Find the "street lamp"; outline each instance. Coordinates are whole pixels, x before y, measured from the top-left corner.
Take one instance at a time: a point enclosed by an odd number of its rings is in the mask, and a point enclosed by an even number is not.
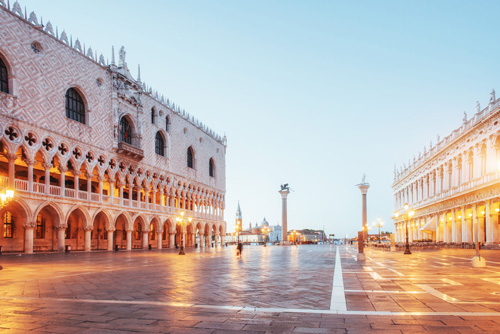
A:
[[[183,234],[184,236],[184,225],[186,224],[186,220],[184,218],[184,214],[185,214],[182,210],[180,213],[180,216],[176,217],[177,224],[178,223],[181,227],[181,244],[180,248],[179,255],[185,255],[184,248],[184,239]],[[187,219],[188,222],[191,222],[193,218],[189,217]]]
[[[14,190],[8,189],[8,188],[4,190],[0,193],[0,209],[9,204],[12,199],[14,196]]]
[[[374,227],[378,227],[379,233],[379,245],[381,242],[381,231],[380,229],[382,225],[383,227],[384,221],[382,221],[380,217],[377,217],[377,222],[373,222]]]
[[[410,209],[409,205],[406,203],[404,206],[405,211],[402,215],[402,219],[407,223],[405,223],[406,231],[406,238],[405,249],[404,254],[412,254],[409,248],[409,240],[408,223],[409,219],[413,216],[415,212],[414,211]],[[394,214],[396,220],[399,216],[399,212],[397,210]]]
[[[295,230],[293,230],[291,234],[292,234],[292,238],[294,243],[296,243],[297,239],[297,236],[301,234]]]
[[[269,228],[262,228],[262,232],[264,233],[264,247],[266,247],[267,239],[267,234],[272,230]]]

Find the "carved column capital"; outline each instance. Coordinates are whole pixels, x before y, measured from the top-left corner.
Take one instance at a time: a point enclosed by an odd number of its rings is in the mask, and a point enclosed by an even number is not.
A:
[[[23,227],[28,228],[35,228],[36,226],[36,221],[26,221],[23,223]]]
[[[93,231],[93,226],[86,226],[82,229],[85,231]]]
[[[17,155],[15,154],[5,154],[5,156],[9,162],[11,161],[15,161],[17,159]]]
[[[49,169],[53,167],[53,165],[51,163],[43,162],[42,165],[45,169]]]
[[[33,159],[31,159],[27,158],[23,160],[28,166],[32,166],[37,162]]]

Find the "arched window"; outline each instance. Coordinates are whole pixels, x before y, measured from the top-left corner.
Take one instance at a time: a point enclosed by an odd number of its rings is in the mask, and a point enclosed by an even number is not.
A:
[[[36,222],[36,239],[44,239],[45,237],[46,225],[46,221],[45,217],[41,214],[38,214]]]
[[[141,224],[137,224],[135,231],[135,240],[139,240],[141,239],[141,235],[142,231],[141,228]]]
[[[150,240],[155,240],[155,236],[156,232],[155,226],[156,225],[152,224],[150,226]]]
[[[0,58],[0,91],[2,92],[9,93],[8,80],[8,75],[7,68],[4,62]]]
[[[153,107],[151,110],[151,123],[154,124],[155,124],[155,110]]]
[[[212,157],[209,161],[209,176],[211,177],[215,177],[215,165],[213,160]]]
[[[13,238],[14,232],[14,226],[15,220],[12,214],[12,212],[8,211],[4,213],[4,233],[3,237],[6,238]]]
[[[75,89],[71,88],[66,91],[66,117],[72,119],[81,123],[85,124],[85,109],[82,97],[78,93]]]
[[[168,115],[166,118],[165,127],[165,131],[168,132],[169,130],[170,119]]]
[[[193,164],[194,156],[192,147],[189,147],[187,150],[187,167],[192,168],[194,168],[194,162]]]
[[[155,144],[155,150],[156,154],[163,156],[165,156],[164,147],[164,141],[162,136],[159,131],[156,133]]]
[[[122,117],[120,123],[120,141],[130,144],[132,144],[132,134],[131,127],[128,121],[125,117]]]

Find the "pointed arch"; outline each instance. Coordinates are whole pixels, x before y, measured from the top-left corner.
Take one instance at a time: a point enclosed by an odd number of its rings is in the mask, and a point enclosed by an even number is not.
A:
[[[41,210],[46,209],[52,216],[53,214],[54,222],[54,226],[58,226],[65,225],[64,222],[64,215],[61,209],[55,202],[51,201],[46,201],[42,203],[35,209],[33,216],[33,221],[36,221],[36,219]]]
[[[194,170],[194,160],[195,162],[194,150],[192,146],[189,146],[187,150],[187,167],[189,168],[193,168]]]
[[[11,74],[10,73],[10,69],[8,65],[8,64],[2,54],[0,54],[0,92],[4,92],[5,93],[10,94],[11,90],[9,86],[9,78],[13,75]]]
[[[165,156],[165,141],[163,137],[163,135],[159,130],[156,134],[155,139],[155,152],[156,154],[161,156]]]
[[[209,175],[210,177],[214,177],[215,179],[215,163],[213,158],[210,158],[209,161]]]
[[[125,220],[124,221],[125,227],[127,231],[132,231],[133,229],[133,222],[131,215],[126,211],[121,211],[115,216],[114,223],[115,228],[116,228],[120,218]]]

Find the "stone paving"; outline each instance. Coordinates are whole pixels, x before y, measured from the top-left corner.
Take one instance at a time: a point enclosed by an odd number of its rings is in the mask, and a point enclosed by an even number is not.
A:
[[[500,333],[500,252],[483,251],[489,267],[474,269],[469,265],[474,250],[451,250],[416,252],[410,255],[368,249],[366,263],[356,262],[356,249],[324,245],[297,246],[245,247],[241,260],[236,257],[234,247],[203,250],[187,249],[187,256],[178,256],[176,250],[131,251],[58,254],[0,255],[0,263],[4,268],[0,273],[0,333],[240,333],[364,333],[368,332],[399,333]],[[340,290],[346,298],[332,303],[332,292]]]

